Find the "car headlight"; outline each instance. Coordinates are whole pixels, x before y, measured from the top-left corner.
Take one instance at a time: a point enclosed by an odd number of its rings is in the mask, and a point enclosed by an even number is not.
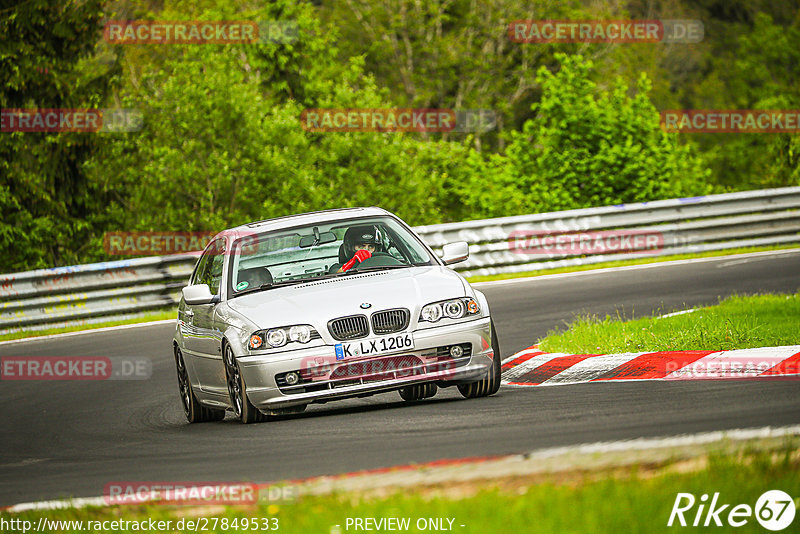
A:
[[[476,300],[472,298],[466,297],[432,303],[423,307],[420,314],[420,321],[437,322],[443,317],[454,319],[458,319],[480,313],[480,308]]]
[[[269,348],[278,348],[292,342],[296,342],[304,344],[321,337],[317,331],[309,325],[293,325],[254,332],[250,337],[248,344],[250,349]]]
[[[299,325],[293,326],[289,329],[289,337],[290,341],[296,341],[302,343],[306,343],[310,341],[311,337],[311,327],[304,325]]]
[[[267,342],[271,347],[275,348],[280,347],[286,344],[287,340],[287,335],[285,329],[273,329],[268,331],[266,336]]]

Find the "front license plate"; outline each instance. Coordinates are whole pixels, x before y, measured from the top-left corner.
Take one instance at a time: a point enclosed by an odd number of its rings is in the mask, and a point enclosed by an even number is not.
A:
[[[336,344],[335,347],[336,360],[342,360],[352,358],[381,355],[401,351],[408,351],[414,349],[414,345],[413,336],[409,333],[381,337],[364,339],[358,341]]]

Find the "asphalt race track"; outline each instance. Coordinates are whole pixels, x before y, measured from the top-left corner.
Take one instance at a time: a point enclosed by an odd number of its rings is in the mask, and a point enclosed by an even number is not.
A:
[[[523,388],[503,387],[495,397],[465,401],[453,387],[426,401],[406,406],[395,393],[325,405],[311,405],[305,414],[254,425],[241,425],[230,416],[222,422],[188,426],[182,413],[170,344],[173,325],[161,325],[2,345],[0,356],[146,356],[153,360],[153,378],[141,381],[3,381],[0,454],[0,506],[42,499],[101,495],[106,484],[115,481],[273,481],[450,458],[520,453],[543,447],[738,428],[800,424],[800,381],[759,381],[635,382]],[[628,317],[717,302],[718,297],[734,293],[795,292],[800,288],[800,251],[734,259],[719,259],[600,273],[563,276],[483,286],[494,315],[504,358],[527,346],[580,311],[609,313],[620,307]]]

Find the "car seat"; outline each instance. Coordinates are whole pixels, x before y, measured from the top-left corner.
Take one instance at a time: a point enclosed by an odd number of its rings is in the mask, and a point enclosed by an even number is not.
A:
[[[238,272],[238,279],[237,284],[243,281],[248,282],[248,288],[259,287],[264,284],[273,283],[273,277],[270,271],[265,267],[257,267],[255,268],[243,269]]]
[[[336,273],[343,265],[345,263],[350,259],[345,256],[345,248],[344,244],[341,244],[338,251],[338,263],[333,263],[328,270],[328,274]]]

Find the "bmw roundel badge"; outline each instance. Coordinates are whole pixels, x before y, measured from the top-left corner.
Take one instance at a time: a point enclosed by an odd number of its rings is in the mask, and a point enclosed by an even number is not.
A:
[[[360,308],[365,309],[367,309],[371,307],[372,305],[369,303],[365,302],[361,304],[360,303]]]

